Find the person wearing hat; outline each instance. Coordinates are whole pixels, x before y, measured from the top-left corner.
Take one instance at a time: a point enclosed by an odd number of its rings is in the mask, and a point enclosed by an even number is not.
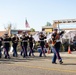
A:
[[[32,53],[32,56],[34,56],[34,52],[33,47],[34,39],[32,35],[30,35],[29,40],[29,46],[30,48],[29,55],[30,57]]]
[[[22,49],[21,53],[22,52],[21,54],[23,54],[23,58],[26,58],[24,57],[28,56],[27,51],[27,49],[29,37],[24,31],[21,38],[21,43]]]
[[[8,35],[8,33],[5,33],[4,36],[3,40],[4,48],[5,59],[10,58],[9,51],[10,47],[10,43],[11,39]]]
[[[45,44],[45,40],[43,39],[46,39],[46,36],[41,32],[39,36],[40,42],[41,51],[39,57],[42,57],[42,53],[45,57],[46,56],[45,53],[44,48]]]
[[[12,43],[13,49],[13,56],[16,57],[18,56],[17,49],[17,47],[19,39],[15,33],[12,39],[12,41],[13,45]]]
[[[58,29],[54,29],[51,37],[52,37],[52,48],[51,46],[52,51],[54,54],[53,58],[52,59],[52,63],[55,64],[56,64],[56,59],[58,58],[60,64],[64,63],[63,62],[61,57],[60,56],[59,52],[61,43],[60,38],[60,37],[63,33],[64,32],[58,33]]]
[[[22,35],[20,38],[20,44],[21,42],[20,46],[21,44],[21,49],[22,49],[20,53],[21,56],[23,56],[24,52],[23,41],[22,42],[23,37],[25,37],[26,32],[24,31],[23,30]]]

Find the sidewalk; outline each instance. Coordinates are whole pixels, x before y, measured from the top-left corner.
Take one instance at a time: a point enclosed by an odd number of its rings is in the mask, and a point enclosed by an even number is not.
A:
[[[60,52],[61,57],[76,57],[76,51],[72,51],[71,54],[68,54],[68,52]],[[51,54],[45,54],[48,56],[53,56],[53,53],[49,53]]]

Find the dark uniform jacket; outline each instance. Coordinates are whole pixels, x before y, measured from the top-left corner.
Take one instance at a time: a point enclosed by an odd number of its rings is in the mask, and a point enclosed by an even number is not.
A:
[[[40,35],[40,39],[39,37],[40,41],[40,46],[44,46],[45,44],[44,38],[45,40],[46,38],[44,35]]]
[[[17,37],[13,37],[12,39],[13,47],[14,45],[17,46],[18,44],[19,38]]]
[[[33,37],[29,37],[29,43],[30,47],[33,47],[34,38]]]
[[[10,47],[10,43],[11,39],[10,37],[5,38],[7,37],[3,38],[4,47]]]
[[[21,40],[21,46],[27,46],[28,42],[29,36],[25,36],[23,37],[22,35]]]
[[[2,45],[3,38],[1,37],[0,37],[0,48]]]

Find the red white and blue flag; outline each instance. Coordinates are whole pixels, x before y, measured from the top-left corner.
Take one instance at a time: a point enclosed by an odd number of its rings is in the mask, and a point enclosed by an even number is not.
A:
[[[26,19],[25,24],[26,29],[27,28],[30,28],[28,21]]]

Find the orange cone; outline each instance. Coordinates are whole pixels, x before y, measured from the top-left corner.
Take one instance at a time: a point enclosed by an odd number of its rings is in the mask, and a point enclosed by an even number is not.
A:
[[[71,54],[70,45],[68,48],[68,54]]]

